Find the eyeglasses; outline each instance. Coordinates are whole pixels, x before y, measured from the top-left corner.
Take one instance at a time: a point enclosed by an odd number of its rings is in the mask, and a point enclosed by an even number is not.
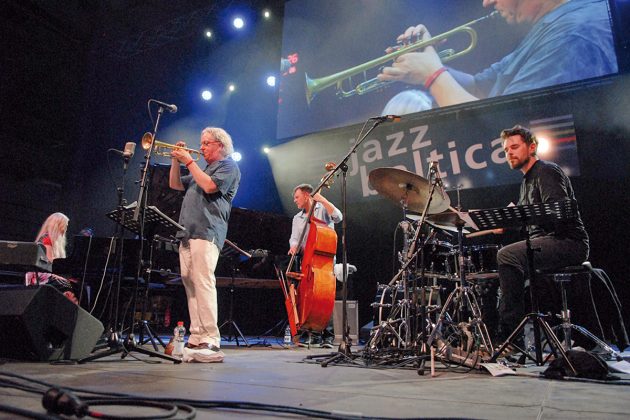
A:
[[[209,146],[210,144],[217,143],[221,143],[220,141],[216,140],[214,141],[207,141],[201,142],[201,146]]]

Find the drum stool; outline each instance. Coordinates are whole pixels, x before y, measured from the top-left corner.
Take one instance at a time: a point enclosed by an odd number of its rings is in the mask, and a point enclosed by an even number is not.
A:
[[[619,357],[618,353],[606,343],[584,327],[571,323],[570,312],[568,305],[565,284],[572,281],[576,276],[586,274],[593,274],[593,268],[590,262],[587,261],[578,266],[567,266],[559,269],[541,270],[537,270],[537,274],[542,277],[552,278],[554,282],[560,285],[562,304],[562,309],[560,314],[561,324],[553,328],[553,330],[562,330],[563,334],[563,338],[562,342],[564,350],[567,351],[572,349],[571,336],[572,331],[575,330],[601,348],[603,353],[615,358]]]

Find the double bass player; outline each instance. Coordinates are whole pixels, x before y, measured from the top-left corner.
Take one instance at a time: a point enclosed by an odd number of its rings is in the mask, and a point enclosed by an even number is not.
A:
[[[316,219],[334,230],[334,224],[341,222],[343,217],[341,211],[337,208],[328,200],[319,193],[312,194],[314,188],[309,184],[304,183],[296,186],[293,191],[293,200],[299,210],[300,211],[293,216],[291,236],[289,240],[289,249],[288,254],[294,256],[300,256],[305,250],[310,227],[309,217]],[[335,337],[329,322],[328,325],[321,335],[323,340],[323,346],[332,347],[332,339]],[[299,241],[301,234],[303,239],[301,244]],[[302,233],[305,228],[306,232]]]

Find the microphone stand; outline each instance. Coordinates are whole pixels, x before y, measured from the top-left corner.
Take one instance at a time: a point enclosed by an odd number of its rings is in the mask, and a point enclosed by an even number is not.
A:
[[[347,174],[348,166],[347,162],[358,147],[376,127],[388,120],[385,118],[377,118],[368,120],[373,122],[371,127],[362,135],[363,127],[359,135],[357,140],[343,159],[331,170],[322,179],[320,184],[313,194],[317,193],[323,186],[328,184],[329,180],[341,169],[342,175],[341,191],[342,197],[342,270],[343,274],[342,281],[342,340],[338,348],[337,352],[325,355],[308,356],[307,358],[326,358],[319,363],[323,367],[327,367],[328,364],[343,360],[352,362],[355,357],[351,351],[351,340],[349,336],[349,330],[347,314],[347,282],[348,274],[347,251],[346,229],[347,209]]]
[[[142,172],[139,195],[133,216],[134,221],[139,221],[140,229],[140,242],[137,267],[136,272],[136,281],[133,294],[133,307],[131,317],[131,327],[126,339],[123,340],[121,336],[116,337],[115,343],[110,343],[110,349],[98,354],[79,360],[79,364],[94,360],[114,354],[121,353],[121,358],[124,358],[133,351],[171,361],[177,364],[182,362],[180,359],[164,354],[142,348],[138,343],[135,337],[134,331],[135,323],[135,317],[140,276],[143,264],[143,253],[146,205],[147,174],[155,144],[153,140],[145,155],[145,163]],[[163,106],[159,105],[157,117],[154,126],[152,135],[155,140],[160,120],[164,110]],[[149,275],[146,282],[146,287],[149,287]],[[139,216],[142,209],[142,217]],[[121,324],[121,331],[124,329]],[[118,287],[120,289],[120,280]]]

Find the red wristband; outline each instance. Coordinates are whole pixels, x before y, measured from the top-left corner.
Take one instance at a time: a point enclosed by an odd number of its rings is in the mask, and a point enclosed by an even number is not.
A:
[[[430,76],[427,79],[424,84],[425,90],[429,90],[432,85],[440,75],[446,71],[447,71],[447,67],[442,67],[436,71]]]
[[[191,159],[190,161],[185,164],[186,169],[187,168],[195,161]]]

